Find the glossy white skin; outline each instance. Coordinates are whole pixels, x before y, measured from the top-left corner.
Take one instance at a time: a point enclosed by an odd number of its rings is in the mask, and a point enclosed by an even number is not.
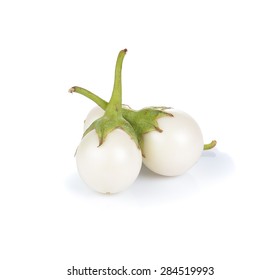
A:
[[[184,112],[175,110],[167,110],[175,116],[173,117],[165,117],[158,119],[158,123],[163,132],[152,131],[144,135],[144,147],[143,151],[145,156],[143,160],[144,165],[156,173],[167,176],[176,176],[184,173],[196,163],[200,157],[204,146],[203,137],[200,128],[193,118]]]
[[[97,106],[93,108],[88,114],[85,120],[84,125],[84,131],[97,119],[103,116],[105,112],[104,110]]]
[[[116,129],[108,135],[104,143],[98,148],[99,143],[98,136],[94,130],[87,134],[82,140],[77,150],[76,157],[77,166],[80,176],[86,184],[95,190],[102,193],[116,193],[124,190],[130,186],[136,179],[141,169],[142,161],[141,151],[131,139],[129,135],[120,129]]]

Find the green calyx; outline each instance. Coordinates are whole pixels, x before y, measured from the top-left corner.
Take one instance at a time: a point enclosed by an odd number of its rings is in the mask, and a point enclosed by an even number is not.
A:
[[[162,132],[158,124],[158,119],[162,117],[174,117],[171,113],[164,111],[171,108],[169,107],[148,107],[137,111],[127,107],[128,106],[122,106],[121,110],[123,118],[130,124],[133,129],[135,138],[136,137],[138,145],[143,152],[143,135],[149,132],[154,131]],[[90,99],[96,103],[99,107],[106,111],[109,103],[93,93],[85,89],[80,87],[74,86],[68,91],[72,93],[75,92],[80,94]],[[86,130],[90,131],[85,131],[85,135],[94,128],[95,130],[97,125],[101,130],[105,126],[107,126],[106,123],[101,123],[98,119]],[[101,144],[104,139],[101,139]],[[108,126],[111,127],[111,125]]]
[[[125,131],[142,151],[143,157],[143,138],[144,134],[153,131],[163,132],[162,131],[158,124],[158,119],[164,117],[173,117],[173,115],[165,110],[170,109],[170,107],[148,107],[137,111],[122,105],[122,89],[121,80],[122,62],[127,50],[120,51],[117,59],[115,71],[115,78],[112,96],[109,103],[93,93],[83,88],[75,86],[69,89],[70,93],[76,92],[90,99],[106,112],[104,116],[93,122],[84,133],[83,137],[91,131],[95,129],[99,139],[99,146],[103,144],[108,134],[115,129],[119,128]],[[217,142],[215,140],[210,143],[204,145],[204,150],[208,150],[214,148]]]
[[[144,156],[143,151],[143,135],[149,132],[154,131],[162,132],[158,124],[158,119],[162,117],[172,117],[174,116],[170,113],[163,111],[170,108],[168,107],[147,107],[149,108],[144,108],[138,111],[136,111],[129,109],[123,108],[123,116],[132,126],[134,130],[138,140],[138,142],[142,151],[142,155]]]
[[[137,138],[133,128],[129,122],[122,117],[114,118],[112,118],[105,113],[105,115],[102,117],[93,122],[84,133],[83,138],[85,136],[91,131],[95,129],[99,139],[99,146],[101,146],[104,142],[109,133],[118,128],[124,130],[131,138],[134,141],[138,148],[139,148],[139,146]]]

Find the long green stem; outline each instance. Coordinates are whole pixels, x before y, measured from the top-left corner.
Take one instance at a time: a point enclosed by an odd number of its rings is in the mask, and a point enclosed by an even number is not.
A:
[[[109,102],[107,102],[98,96],[91,92],[83,88],[76,86],[75,86],[69,89],[70,94],[71,93],[75,92],[80,94],[90,99],[94,102],[105,111],[107,107],[108,103]]]
[[[123,49],[125,50],[120,51],[117,59],[115,70],[115,74],[114,85],[112,95],[108,105],[106,109],[106,115],[114,115],[116,114],[121,115],[122,109],[122,81],[121,83],[122,66],[124,57],[127,51],[127,49]]]
[[[217,143],[216,139],[215,141],[214,139],[211,143],[207,144],[204,145],[204,150],[209,150],[215,147]]]

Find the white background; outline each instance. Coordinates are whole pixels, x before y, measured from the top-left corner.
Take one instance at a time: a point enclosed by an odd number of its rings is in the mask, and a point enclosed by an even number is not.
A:
[[[279,279],[279,188],[279,134],[280,10],[279,1],[83,1],[11,1],[0,2],[0,29],[1,33],[0,62],[1,98],[0,103],[1,147],[0,208],[1,222],[0,257],[0,279],[87,279],[94,278],[67,276],[67,269],[73,265],[80,269],[86,266],[98,268],[125,266],[129,268],[148,268],[159,271],[150,277],[119,277],[122,279],[185,279],[181,276],[166,277],[159,276],[160,266],[215,266],[215,276],[188,277],[192,279]],[[186,174],[177,178],[163,178],[143,169],[135,184],[127,191],[118,195],[106,196],[95,193],[84,184],[77,174],[74,153],[82,134],[83,120],[94,103],[79,95],[66,92],[72,86],[77,85],[90,89],[108,101],[111,95],[115,62],[118,52],[124,48],[128,49],[123,68],[123,102],[137,109],[150,105],[166,105],[186,111],[195,118],[200,125],[206,142],[215,138],[219,141],[216,149],[203,155],[197,165]],[[96,279],[116,279],[110,276]]]

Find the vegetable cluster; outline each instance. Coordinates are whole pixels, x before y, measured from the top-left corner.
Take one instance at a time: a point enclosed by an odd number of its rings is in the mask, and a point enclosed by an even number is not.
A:
[[[122,68],[123,60],[127,50],[125,49],[119,52],[116,63],[114,85],[110,101],[108,102],[86,89],[76,86],[70,88],[69,92],[75,92],[87,97],[96,103],[99,107],[94,107],[89,113],[84,123],[84,131],[82,139],[76,151],[76,159],[78,171],[85,183],[97,191],[103,193],[116,193],[124,190],[132,184],[138,176],[143,162],[145,166],[154,172],[166,176],[174,176],[181,175],[193,166],[199,159],[203,150],[211,149],[216,145],[216,141],[204,145],[202,133],[198,125],[192,117],[183,112],[166,107],[148,107],[137,111],[122,105]]]

